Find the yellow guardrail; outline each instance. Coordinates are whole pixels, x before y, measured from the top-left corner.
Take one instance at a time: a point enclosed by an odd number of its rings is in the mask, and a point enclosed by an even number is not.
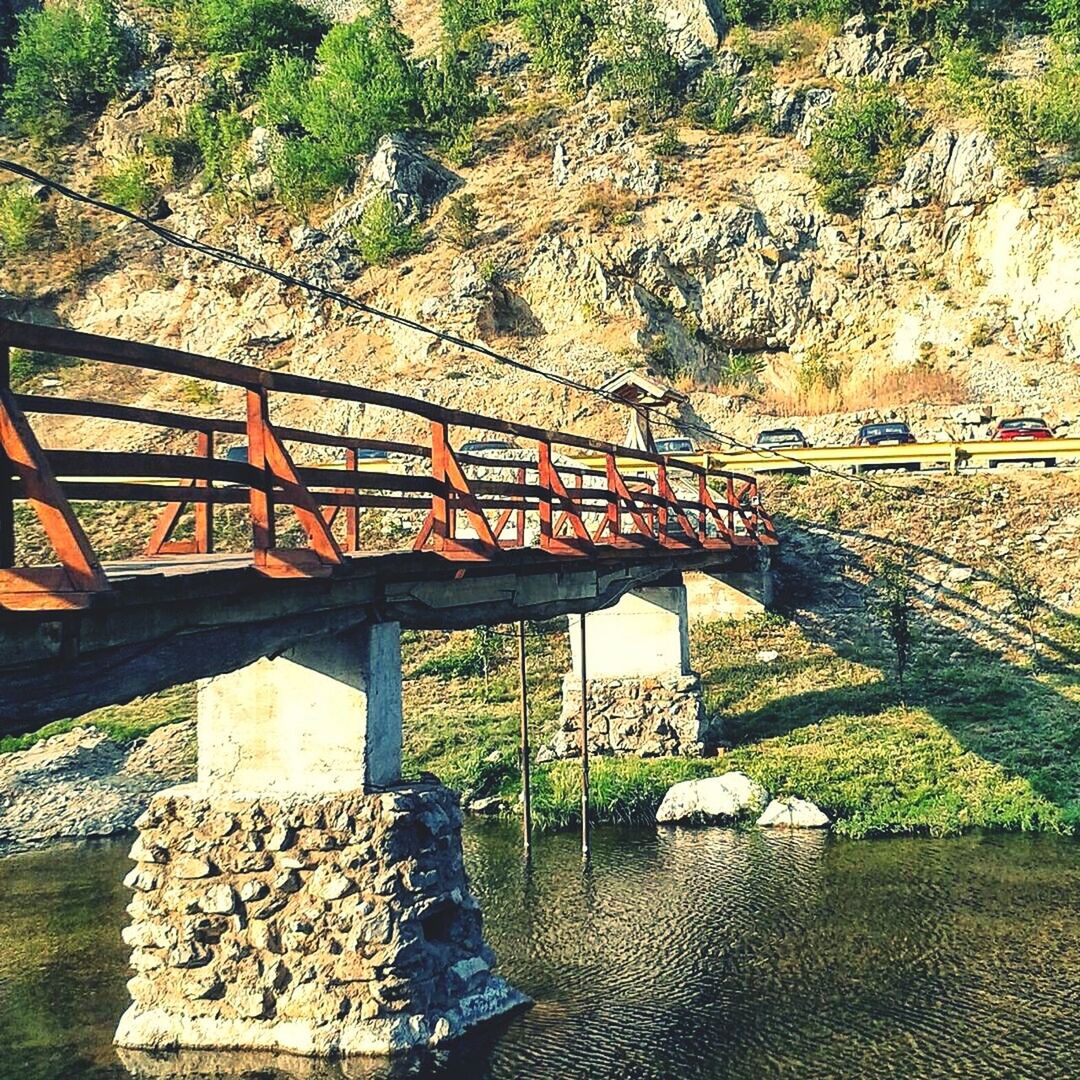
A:
[[[756,472],[794,470],[815,465],[835,469],[850,468],[854,469],[909,465],[942,466],[955,473],[962,467],[987,467],[992,462],[1014,462],[1035,460],[1080,458],[1080,437],[1037,440],[935,442],[867,447],[815,447],[779,451],[713,451],[670,455],[671,459],[715,469],[724,469],[736,472]],[[655,470],[655,466],[633,459],[621,459],[618,466],[637,472]],[[591,455],[574,459],[586,468],[604,468],[604,457]]]

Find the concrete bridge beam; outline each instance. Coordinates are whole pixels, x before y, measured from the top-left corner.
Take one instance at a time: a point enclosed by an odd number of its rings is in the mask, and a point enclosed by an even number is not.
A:
[[[285,1051],[312,1056],[385,1053],[448,1041],[474,1025],[521,1005],[526,1000],[492,972],[494,957],[483,941],[479,907],[471,893],[463,865],[457,795],[438,784],[405,784],[400,781],[401,682],[398,624],[367,624],[345,634],[310,639],[278,656],[203,682],[199,691],[199,781],[158,794],[140,820],[127,883],[133,892],[124,939],[132,948],[131,1003],[115,1035],[119,1046],[144,1049],[209,1048]]]
[[[687,590],[682,584],[641,587],[625,595],[613,607],[581,616],[569,615],[573,668],[564,678],[560,726],[552,745],[541,751],[540,758],[579,756],[581,749],[580,726],[581,691],[581,619],[585,619],[585,653],[591,754],[701,755],[716,736],[709,728],[702,700],[700,678],[691,668]]]

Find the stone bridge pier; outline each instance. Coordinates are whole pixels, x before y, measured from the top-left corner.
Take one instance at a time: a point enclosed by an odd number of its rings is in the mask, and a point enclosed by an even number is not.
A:
[[[141,820],[132,853],[130,924],[122,935],[132,950],[131,1004],[120,1022],[115,1041],[124,1048],[216,1048],[278,1050],[307,1055],[383,1054],[410,1047],[438,1044],[527,1001],[491,970],[495,958],[482,939],[481,916],[464,872],[457,795],[436,784],[402,784],[400,631],[397,623],[370,623],[348,633],[309,640],[278,656],[202,682],[198,692],[198,781],[156,795]]]
[[[572,668],[564,677],[562,711],[556,736],[540,757],[577,757],[581,751],[580,720],[582,681],[581,618],[585,623],[585,661],[590,753],[649,756],[700,755],[717,735],[709,730],[702,699],[700,677],[691,670],[687,590],[683,584],[640,587],[624,595],[614,606],[582,616],[569,615]]]
[[[558,729],[552,743],[539,751],[538,760],[581,755],[581,622],[584,618],[590,753],[648,756],[698,756],[710,750],[723,734],[718,725],[711,723],[704,709],[700,676],[692,670],[689,631],[692,623],[753,616],[766,611],[773,598],[770,560],[756,555],[751,563],[735,569],[684,572],[669,584],[640,587],[625,594],[614,606],[582,616],[569,615],[572,667],[563,680],[562,707]]]

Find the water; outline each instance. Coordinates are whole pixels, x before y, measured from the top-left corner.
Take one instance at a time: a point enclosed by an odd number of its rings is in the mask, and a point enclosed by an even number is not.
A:
[[[126,998],[124,924],[126,842],[33,854],[0,861],[0,1077],[78,1080],[136,1077],[243,1077],[247,1080],[384,1080],[401,1076],[585,1078],[848,1077],[1078,1077],[1080,1069],[1080,844],[1055,838],[1018,836],[847,842],[825,837],[726,831],[597,830],[592,868],[583,875],[575,836],[541,837],[531,873],[521,868],[515,830],[496,825],[468,829],[466,854],[503,972],[536,1000],[535,1006],[461,1043],[450,1053],[384,1064],[354,1061],[330,1066],[281,1056],[196,1053],[158,1059],[134,1054],[122,1065],[109,1040]]]

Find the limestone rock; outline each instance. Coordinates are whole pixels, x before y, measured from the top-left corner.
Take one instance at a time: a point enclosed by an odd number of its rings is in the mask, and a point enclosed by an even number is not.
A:
[[[385,136],[379,140],[362,180],[358,197],[337,211],[327,222],[326,231],[333,235],[339,234],[359,220],[369,202],[379,195],[386,195],[406,220],[415,221],[427,216],[438,202],[462,184],[461,179],[425,153],[415,139],[407,135],[399,133]]]
[[[920,46],[898,46],[894,33],[888,28],[875,29],[864,14],[853,16],[843,25],[840,35],[828,43],[823,52],[820,63],[822,74],[839,79],[869,78],[890,83],[896,83],[919,74],[932,62],[928,51]]]
[[[672,786],[665,795],[656,815],[657,823],[735,821],[751,813],[760,812],[767,800],[767,793],[763,787],[742,773],[733,771],[720,776],[680,782]]]
[[[758,826],[766,827],[813,828],[827,827],[830,822],[828,816],[813,803],[796,797],[788,797],[781,799],[773,799],[757,821]]]
[[[722,3],[718,0],[659,0],[655,8],[656,16],[665,27],[668,46],[681,68],[691,74],[699,72],[708,65],[725,33],[726,25]]]

